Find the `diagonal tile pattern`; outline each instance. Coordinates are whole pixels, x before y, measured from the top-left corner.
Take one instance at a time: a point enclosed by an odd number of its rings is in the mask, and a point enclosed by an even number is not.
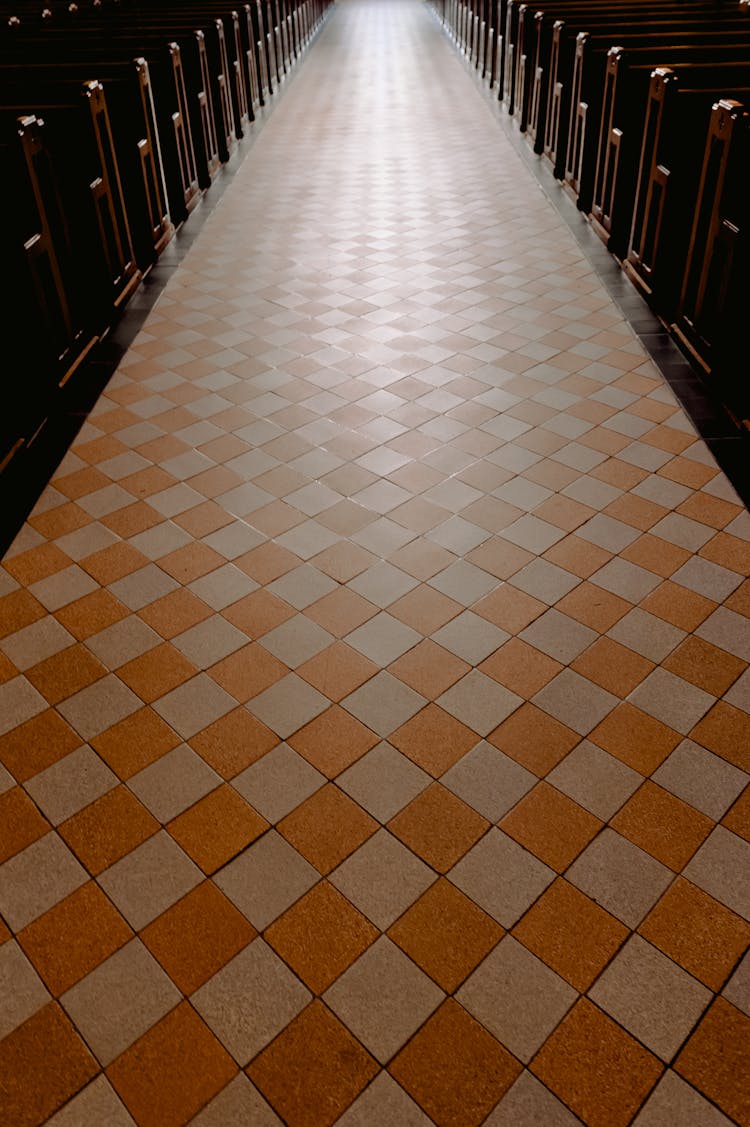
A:
[[[187,257],[165,290],[0,567],[0,1118],[9,1125],[374,1125],[750,1125],[748,1094],[750,873],[750,519],[566,228],[524,169],[436,23],[416,0],[341,0]]]

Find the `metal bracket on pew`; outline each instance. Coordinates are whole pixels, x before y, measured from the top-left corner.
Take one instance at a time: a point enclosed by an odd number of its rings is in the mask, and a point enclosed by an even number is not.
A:
[[[219,70],[217,78],[223,137],[225,143],[228,156],[232,155],[236,147],[237,139],[234,122],[231,94],[229,84],[229,67],[224,30],[223,20],[217,16],[213,22],[217,37],[219,49]]]
[[[570,120],[564,178],[564,184],[575,197],[579,195],[582,171],[588,104],[582,100],[583,69],[587,43],[589,39],[589,32],[579,32],[576,38],[575,58],[571,89]]]
[[[272,0],[267,0],[266,6],[267,22],[267,33],[272,44],[275,64],[277,82],[280,83],[282,75],[286,73],[281,38],[281,29],[277,21]]]
[[[623,56],[623,48],[614,46],[608,51],[602,102],[602,109],[591,213],[592,227],[606,243],[611,233],[612,221],[621,147],[622,131],[614,125],[614,120],[618,74]]]
[[[553,168],[557,165],[560,130],[562,95],[562,84],[557,78],[564,21],[556,20],[553,26],[552,41],[549,68],[549,92],[546,109],[544,143],[543,149],[544,155],[551,161]]]
[[[179,45],[172,41],[168,46],[175,85],[178,110],[171,116],[174,127],[180,177],[186,211],[188,215],[198,203],[202,195],[198,180],[198,176],[192,136],[182,60]]]
[[[259,79],[261,104],[265,104],[265,93],[270,97],[273,93],[271,71],[268,63],[267,46],[268,42],[265,29],[262,0],[255,0],[258,25],[258,38],[256,42],[259,64]]]
[[[729,295],[734,253],[739,240],[740,228],[727,216],[722,214],[725,188],[733,149],[741,130],[748,127],[742,103],[727,99],[713,105],[708,132],[695,213],[679,305],[678,319],[673,328],[680,339],[707,372],[711,370],[713,353],[721,330]]]
[[[277,35],[279,30],[275,27],[271,0],[266,0],[265,11],[266,47],[268,57],[269,73],[275,72],[277,86],[281,80],[281,75]]]
[[[524,114],[523,105],[526,80],[526,54],[525,50],[526,20],[529,9],[527,4],[521,3],[518,9],[518,17],[515,50],[515,70],[513,95],[509,107],[509,113],[521,121]]]
[[[544,73],[541,56],[544,13],[537,10],[534,15],[534,38],[535,44],[533,68],[529,101],[528,119],[526,125],[526,131],[534,149],[537,142],[542,101],[542,85]]]
[[[198,47],[199,64],[202,88],[198,92],[198,97],[209,179],[213,181],[220,168],[220,161],[213,109],[210,80],[210,75],[204,34],[202,30],[196,30],[195,35]]]
[[[251,108],[248,101],[248,90],[245,78],[245,73],[242,65],[243,51],[240,29],[239,15],[235,9],[230,12],[235,49],[233,66],[235,75],[235,84],[237,96],[239,124],[245,132],[250,122]],[[252,100],[252,91],[249,98]]]
[[[255,36],[252,19],[252,14],[250,4],[244,4],[243,9],[247,27],[248,47],[246,54],[249,83],[248,98],[250,107],[254,113],[255,109],[263,102],[259,85],[255,49]],[[240,49],[238,44],[238,53]]]
[[[506,14],[504,41],[504,57],[503,80],[499,94],[499,98],[510,105],[512,101],[514,85],[516,44],[513,42],[512,31],[513,0],[508,0]]]
[[[152,238],[156,253],[160,254],[175,232],[169,215],[166,187],[154,107],[150,76],[147,62],[143,57],[135,58],[135,64],[146,132],[146,137],[138,142],[138,147]]]
[[[649,297],[653,291],[655,266],[657,261],[666,192],[670,173],[659,161],[661,134],[666,102],[677,82],[676,74],[668,68],[655,69],[651,77],[639,167],[632,225],[627,256],[624,267],[631,280]]]
[[[137,267],[117,163],[104,90],[101,83],[95,80],[84,83],[83,94],[89,106],[98,158],[100,173],[90,185],[95,204],[103,252],[114,293],[113,303],[117,308],[124,304],[141,281],[141,273]]]
[[[489,63],[489,86],[492,90],[498,81],[499,69],[499,53],[502,43],[502,15],[501,10],[502,0],[496,0],[494,7],[494,17],[490,34],[488,46],[490,56]]]

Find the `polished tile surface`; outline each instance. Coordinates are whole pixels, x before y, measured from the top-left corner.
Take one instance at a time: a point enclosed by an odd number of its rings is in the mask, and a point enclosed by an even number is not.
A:
[[[434,17],[416,0],[341,0],[0,566],[0,1118],[7,1127],[123,1125],[418,1127],[750,1125],[750,994],[745,956],[750,940],[750,518],[566,227],[515,153]]]

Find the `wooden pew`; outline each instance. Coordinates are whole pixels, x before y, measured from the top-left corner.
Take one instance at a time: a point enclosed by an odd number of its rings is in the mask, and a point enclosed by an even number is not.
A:
[[[713,50],[706,52],[702,62],[694,53],[692,62],[683,62],[669,68],[640,62],[638,52],[628,54],[618,47],[608,53],[602,100],[602,110],[590,213],[593,228],[620,259],[627,253],[643,144],[664,126],[674,136],[682,136],[686,129],[678,122],[672,123],[672,115],[692,114],[700,137],[705,130],[705,116],[709,102],[718,89],[729,95],[742,94],[750,83],[750,59],[738,62],[734,51],[723,52],[719,62]],[[668,104],[663,101],[668,85],[670,89]],[[667,49],[665,57],[674,59],[675,54]],[[694,152],[696,173],[700,161]]]

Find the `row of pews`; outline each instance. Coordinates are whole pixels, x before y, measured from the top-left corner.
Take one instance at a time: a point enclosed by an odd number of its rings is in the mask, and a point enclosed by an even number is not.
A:
[[[38,0],[0,0],[0,166],[5,204],[0,241],[5,280],[1,326],[5,367],[4,411],[0,417],[0,472],[32,442],[47,418],[52,417],[73,376],[113,324],[136,289],[227,164],[318,29],[331,0],[249,0],[233,9],[222,0],[50,0],[47,8]]]
[[[739,422],[750,427],[750,333],[744,319],[750,311],[750,7],[747,0],[539,0],[539,8],[517,0],[430,0],[445,28],[502,103],[518,129],[588,217],[594,229]]]

